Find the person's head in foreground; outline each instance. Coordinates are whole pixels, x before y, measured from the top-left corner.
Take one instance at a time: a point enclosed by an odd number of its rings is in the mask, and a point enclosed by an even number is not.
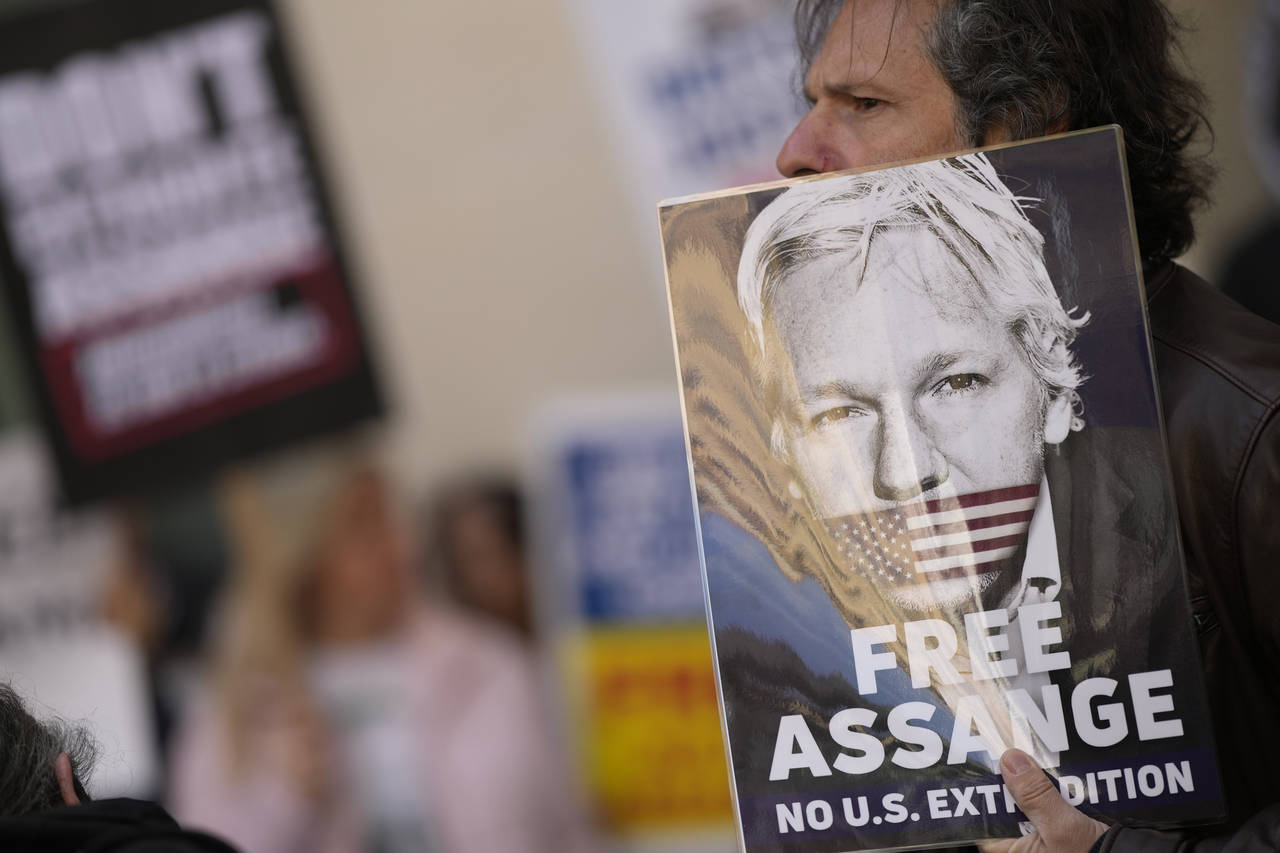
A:
[[[0,816],[20,815],[68,805],[76,805],[88,799],[81,782],[91,768],[94,756],[94,744],[90,736],[82,730],[55,722],[41,722],[27,710],[18,694],[8,685],[0,683]]]
[[[1042,484],[1045,452],[1083,426],[1076,389],[1084,379],[1070,347],[1086,318],[1072,315],[1061,305],[1043,262],[1043,239],[983,155],[968,156],[801,184],[787,190],[762,211],[747,232],[738,273],[738,298],[755,346],[755,367],[773,423],[772,445],[795,476],[791,489],[831,533],[840,569],[865,577],[900,607],[915,610],[956,607],[978,598],[987,605],[999,604],[1018,583],[1025,537]]]
[[[92,772],[97,746],[86,728],[54,720],[39,720],[28,710],[21,697],[8,685],[0,682],[0,850],[51,853],[78,853],[98,851],[117,853],[235,853],[234,849],[219,839],[201,832],[184,830],[156,803],[122,798],[91,801],[81,782]]]
[[[777,167],[786,177],[833,171],[957,152],[969,148],[1115,123],[1123,128],[1136,223],[1144,261],[1151,266],[1182,254],[1193,242],[1192,210],[1205,200],[1211,171],[1193,143],[1205,124],[1202,89],[1180,67],[1176,22],[1160,0],[1067,3],[1049,0],[800,0],[796,12],[797,35],[805,65],[804,90],[811,107],[778,154]]]

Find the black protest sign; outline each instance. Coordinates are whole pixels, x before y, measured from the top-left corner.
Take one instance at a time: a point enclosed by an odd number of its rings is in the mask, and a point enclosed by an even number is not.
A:
[[[278,20],[269,3],[240,0],[90,0],[7,21],[0,31],[0,268],[67,499],[77,502],[153,486],[209,470],[227,461],[334,430],[378,414],[382,408],[335,220],[288,66]]]

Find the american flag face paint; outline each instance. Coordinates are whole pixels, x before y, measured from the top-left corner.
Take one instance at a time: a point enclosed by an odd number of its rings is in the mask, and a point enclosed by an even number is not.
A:
[[[1023,546],[1039,494],[1039,483],[935,499],[908,502],[888,510],[825,519],[826,525],[846,565],[857,574],[880,585],[910,586],[986,575],[1004,568]]]

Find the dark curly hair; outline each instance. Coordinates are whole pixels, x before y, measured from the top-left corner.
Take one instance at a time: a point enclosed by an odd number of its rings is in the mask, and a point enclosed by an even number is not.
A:
[[[1004,127],[1013,139],[1034,138],[1061,128],[1078,129],[1116,123],[1123,129],[1135,218],[1144,262],[1155,264],[1181,254],[1194,242],[1193,212],[1206,201],[1213,170],[1194,143],[1201,129],[1210,134],[1202,87],[1180,69],[1179,24],[1160,0],[940,0],[938,14],[925,40],[928,56],[956,96],[959,132],[969,145],[980,145],[988,128]],[[805,70],[812,62],[844,0],[799,0],[796,11],[796,31]]]
[[[79,797],[84,801],[88,799],[80,781],[89,777],[97,747],[87,730],[58,721],[41,722],[30,713],[19,696],[8,684],[0,683],[0,816],[20,815],[61,806],[63,802],[54,771],[54,763],[59,753],[67,752],[71,760],[74,784]]]

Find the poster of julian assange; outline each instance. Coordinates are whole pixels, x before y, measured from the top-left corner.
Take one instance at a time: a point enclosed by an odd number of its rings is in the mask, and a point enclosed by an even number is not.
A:
[[[1118,128],[1103,129],[858,173],[805,178],[663,203],[660,216],[724,727],[743,847],[747,851],[838,851],[908,847],[1019,834],[1020,815],[1001,783],[997,758],[1008,747],[1024,748],[1050,770],[1066,798],[1087,812],[1155,824],[1210,820],[1221,813],[1218,778],[1187,605],[1177,524],[1152,372],[1140,271]]]

